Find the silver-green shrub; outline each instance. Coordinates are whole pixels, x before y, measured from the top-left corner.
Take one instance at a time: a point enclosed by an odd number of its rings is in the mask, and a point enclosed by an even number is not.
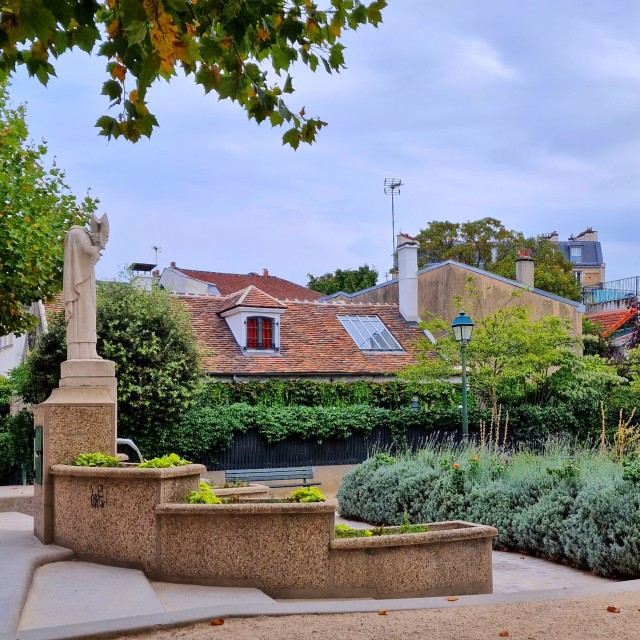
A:
[[[403,456],[397,460],[381,457],[371,458],[344,477],[337,496],[342,516],[378,524],[391,525],[401,523],[406,512],[411,522],[422,523],[455,519],[462,519],[494,526],[500,531],[494,546],[524,552],[590,570],[599,575],[625,578],[640,577],[640,492],[638,485],[619,463],[588,449],[570,448],[555,442],[539,454],[525,452],[509,455],[500,452],[450,446],[432,446],[413,456]]]

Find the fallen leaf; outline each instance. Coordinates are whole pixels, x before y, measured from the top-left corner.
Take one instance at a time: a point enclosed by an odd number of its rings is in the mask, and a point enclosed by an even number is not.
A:
[[[607,607],[607,611],[613,613],[618,613],[620,612],[620,608],[611,605]]]
[[[508,630],[503,630],[498,633],[499,638],[500,637],[508,637],[509,635],[509,634]]]
[[[521,555],[520,558],[521,559],[525,559],[525,556]]]
[[[216,618],[218,619],[213,619],[210,623],[211,626],[219,626],[224,624],[224,620],[220,618]]]
[[[447,601],[454,602],[458,600],[459,598],[455,596],[450,596],[446,598]]]
[[[388,613],[388,611],[386,610],[378,610],[378,615],[387,615]]]

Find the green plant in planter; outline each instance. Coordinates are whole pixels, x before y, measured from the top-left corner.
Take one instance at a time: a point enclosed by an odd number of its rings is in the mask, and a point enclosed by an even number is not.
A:
[[[415,524],[411,524],[409,520],[409,515],[407,511],[405,511],[403,521],[397,528],[390,528],[382,526],[375,527],[372,531],[372,534],[376,536],[388,535],[407,534],[422,533],[430,531],[427,525]]]
[[[101,452],[93,452],[89,453],[85,453],[81,454],[73,461],[73,465],[77,466],[92,467],[116,467],[120,466],[120,462],[118,458]]]
[[[186,497],[186,502],[190,504],[220,504],[222,501],[215,494],[211,486],[206,481],[200,481],[199,486],[199,490],[190,492]]]
[[[143,462],[138,465],[139,468],[165,468],[177,466],[183,466],[191,464],[191,462],[183,459],[178,455],[174,453],[158,457]]]
[[[325,502],[325,495],[318,489],[315,487],[303,487],[292,491],[288,499],[293,502],[305,503],[316,502]]]
[[[341,524],[335,526],[335,538],[350,538],[369,537],[373,536],[372,530],[364,529],[355,529],[347,525]]]

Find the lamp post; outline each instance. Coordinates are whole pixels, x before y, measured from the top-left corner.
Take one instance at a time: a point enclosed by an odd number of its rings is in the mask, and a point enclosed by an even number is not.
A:
[[[466,315],[462,310],[459,315],[454,320],[451,326],[456,340],[461,346],[462,387],[462,433],[464,439],[468,439],[468,421],[467,398],[466,371],[466,347],[471,338],[474,324],[470,317]]]

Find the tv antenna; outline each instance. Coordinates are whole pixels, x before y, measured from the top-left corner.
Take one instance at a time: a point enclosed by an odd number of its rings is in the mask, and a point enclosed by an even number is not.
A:
[[[401,179],[391,178],[387,178],[384,182],[384,191],[386,195],[391,195],[391,206],[392,228],[392,255],[394,267],[396,266],[396,244],[395,223],[394,200],[396,195],[400,195],[400,187],[405,185],[401,181]]]
[[[158,253],[162,252],[161,251],[161,247],[159,246],[152,246],[151,248],[154,252],[155,255],[154,260],[154,261],[157,266],[158,262]]]

